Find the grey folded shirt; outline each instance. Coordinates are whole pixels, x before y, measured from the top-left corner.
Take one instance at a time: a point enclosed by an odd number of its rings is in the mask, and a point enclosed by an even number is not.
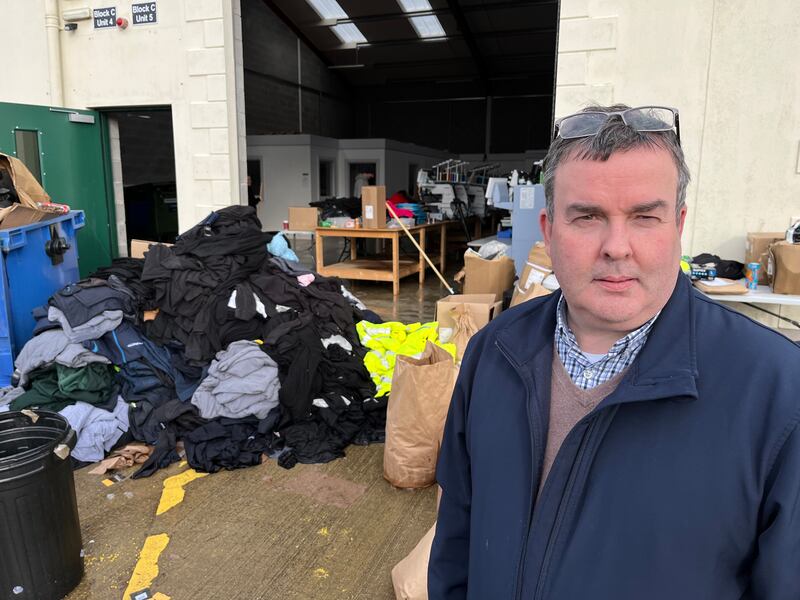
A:
[[[62,311],[54,306],[50,306],[48,310],[48,320],[52,322],[58,322],[61,326],[64,333],[70,342],[78,344],[88,340],[98,339],[106,333],[115,329],[122,321],[124,313],[120,310],[115,310],[105,311],[86,322],[75,327],[71,326],[68,320]]]
[[[89,351],[79,344],[70,342],[63,330],[59,329],[52,329],[43,332],[29,340],[19,353],[15,361],[15,367],[20,375],[20,386],[27,385],[29,373],[34,370],[55,363],[74,368],[82,368],[91,363],[100,363],[109,364],[110,362],[107,358]]]
[[[210,419],[218,417],[241,418],[253,415],[260,419],[266,418],[269,412],[278,405],[278,398],[280,387],[277,364],[253,341],[238,341],[230,344],[227,349],[218,353],[212,362],[207,375],[193,395],[191,401],[200,411],[202,417]]]

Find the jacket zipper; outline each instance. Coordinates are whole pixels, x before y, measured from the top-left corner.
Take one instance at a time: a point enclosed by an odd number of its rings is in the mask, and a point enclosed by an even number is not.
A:
[[[549,566],[552,559],[553,549],[558,538],[566,513],[566,507],[569,503],[575,483],[577,479],[589,439],[591,439],[597,421],[595,418],[584,435],[573,463],[569,480],[560,501],[552,531],[549,537],[538,579],[537,586],[534,596],[534,600],[539,600],[544,592]]]
[[[534,503],[534,480],[532,475],[529,495],[530,503],[525,531],[517,571],[517,576],[515,597],[520,600],[522,591],[522,587],[523,567],[527,552],[527,548],[532,519]],[[522,375],[513,360],[496,341],[495,344],[501,353],[512,366],[522,380],[527,392],[526,411],[528,416],[532,459],[534,458],[535,450],[534,428],[532,420],[532,416],[530,408],[532,391],[526,379]]]

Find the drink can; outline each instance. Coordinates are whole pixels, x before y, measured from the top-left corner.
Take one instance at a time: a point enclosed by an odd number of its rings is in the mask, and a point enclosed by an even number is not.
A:
[[[759,272],[761,266],[759,262],[751,262],[746,265],[746,278],[747,288],[752,290],[756,290],[758,286]]]
[[[283,231],[284,230],[289,230],[289,222],[288,220],[284,220],[282,224]]]

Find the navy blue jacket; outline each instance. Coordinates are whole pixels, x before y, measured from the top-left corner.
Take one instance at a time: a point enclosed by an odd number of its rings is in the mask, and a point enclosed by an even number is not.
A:
[[[429,599],[622,600],[797,600],[800,596],[800,432],[800,349],[783,336],[709,299],[693,289],[685,276],[679,276],[674,292],[656,322],[645,345],[615,391],[567,434],[537,502],[536,497],[546,445],[557,294],[527,302],[502,314],[474,337],[467,350],[448,415],[437,474],[443,493],[429,567]]]

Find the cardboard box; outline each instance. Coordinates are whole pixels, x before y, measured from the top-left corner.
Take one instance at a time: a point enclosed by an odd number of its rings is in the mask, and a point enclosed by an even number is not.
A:
[[[318,209],[313,207],[289,207],[289,229],[293,231],[313,231],[318,227],[319,221],[319,216]]]
[[[794,244],[784,241],[773,244],[770,248],[771,259],[774,269],[773,288],[773,292],[779,294],[787,294],[800,295],[800,244]]]
[[[759,284],[768,284],[771,280],[768,270],[769,248],[771,244],[785,239],[785,232],[749,232],[746,237],[745,254],[745,266],[751,262],[758,262],[762,265],[759,271]]]
[[[468,305],[473,316],[475,324],[478,328],[482,328],[498,315],[502,310],[502,301],[496,301],[494,294],[464,294],[462,295],[454,295],[446,297],[438,301],[436,307],[436,320],[438,321],[440,328],[453,328],[454,324],[454,320],[450,314],[450,309],[460,304],[464,304]]]
[[[504,292],[513,286],[515,277],[515,269],[514,262],[509,256],[500,256],[490,260],[485,259],[472,250],[468,250],[464,256],[465,265],[463,293],[468,295],[477,294],[486,294],[490,293],[494,295],[495,301],[502,300]]]
[[[144,253],[148,251],[149,247],[152,245],[159,244],[159,242],[141,240],[135,239],[131,239],[131,245],[130,258],[144,258]],[[163,243],[162,245],[168,246],[172,246],[172,244]]]
[[[363,228],[380,229],[386,228],[386,190],[385,186],[364,186],[362,189],[362,214]]]
[[[541,285],[544,279],[552,273],[552,263],[548,255],[542,242],[536,242],[531,248],[524,268],[520,277],[515,287],[510,305],[512,307],[531,299],[552,293]]]

